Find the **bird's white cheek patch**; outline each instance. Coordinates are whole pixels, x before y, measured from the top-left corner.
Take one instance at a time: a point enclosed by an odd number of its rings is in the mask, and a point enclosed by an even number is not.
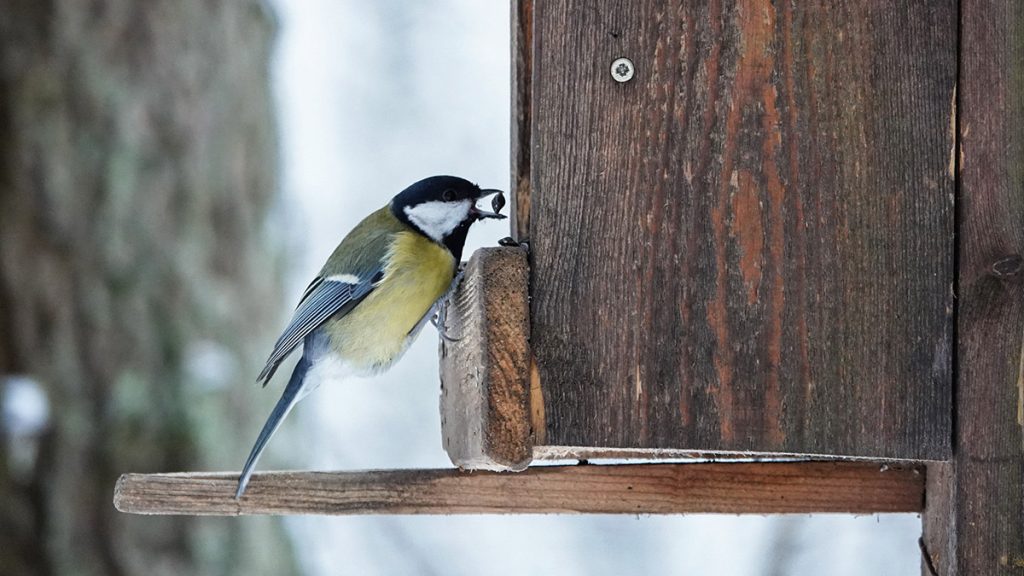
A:
[[[458,226],[468,215],[472,204],[468,199],[457,202],[449,202],[433,201],[411,206],[405,207],[405,212],[411,222],[424,233],[436,241],[440,242]]]

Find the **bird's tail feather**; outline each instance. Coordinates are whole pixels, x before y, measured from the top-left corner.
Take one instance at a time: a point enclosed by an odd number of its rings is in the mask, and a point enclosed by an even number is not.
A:
[[[313,362],[304,354],[297,364],[286,387],[262,429],[251,451],[240,475],[235,498],[240,499],[246,488],[254,468],[269,440],[279,427],[289,412],[304,395],[302,391],[305,385],[306,376]]]

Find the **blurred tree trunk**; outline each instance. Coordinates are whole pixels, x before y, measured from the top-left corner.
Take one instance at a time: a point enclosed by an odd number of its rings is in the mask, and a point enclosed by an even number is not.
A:
[[[276,191],[276,155],[268,66],[274,33],[274,18],[261,0],[214,2],[195,0],[0,0],[0,375],[24,375],[39,383],[50,404],[49,424],[32,439],[0,437],[0,575],[283,574],[294,572],[294,560],[279,523],[266,519],[218,519],[133,517],[117,513],[110,504],[114,481],[123,472],[238,468],[258,423],[248,421],[243,400],[276,328],[281,266],[265,221]],[[31,459],[14,456],[31,442]]]

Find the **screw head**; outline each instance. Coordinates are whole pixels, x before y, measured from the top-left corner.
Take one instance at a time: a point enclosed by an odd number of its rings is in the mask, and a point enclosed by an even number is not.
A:
[[[614,80],[621,83],[627,82],[633,78],[635,71],[635,67],[633,63],[629,58],[621,57],[613,61],[611,65],[611,74]]]

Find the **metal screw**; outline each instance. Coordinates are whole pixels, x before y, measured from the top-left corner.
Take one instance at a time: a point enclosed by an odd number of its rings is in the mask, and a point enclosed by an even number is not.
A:
[[[621,57],[613,61],[611,65],[611,74],[614,80],[621,83],[626,82],[633,78],[635,71],[635,67],[632,61],[625,57]]]

